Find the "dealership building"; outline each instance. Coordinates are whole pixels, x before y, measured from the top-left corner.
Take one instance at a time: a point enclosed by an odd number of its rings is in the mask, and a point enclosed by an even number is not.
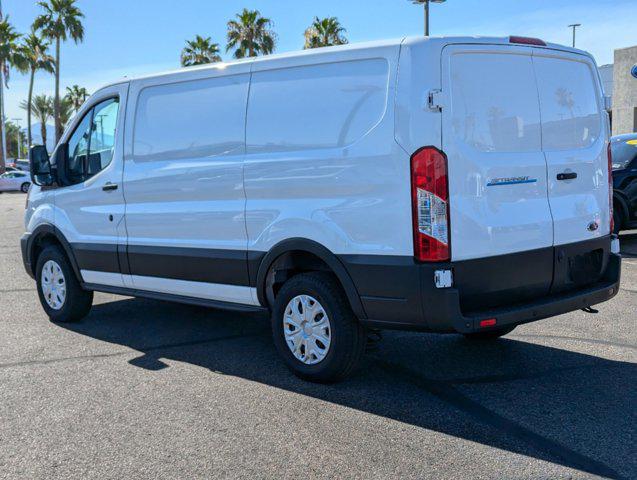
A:
[[[599,68],[606,95],[612,96],[612,134],[617,135],[627,133],[637,132],[637,46],[614,50],[614,64],[604,65]]]

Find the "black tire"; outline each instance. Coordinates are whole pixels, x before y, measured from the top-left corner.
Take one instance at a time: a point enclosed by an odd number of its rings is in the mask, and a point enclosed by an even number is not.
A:
[[[51,321],[63,323],[74,322],[78,321],[85,317],[89,312],[91,308],[93,299],[93,292],[82,289],[67,257],[60,247],[52,245],[47,247],[39,254],[36,266],[36,281],[39,298],[43,308]],[[64,281],[66,288],[66,295],[64,300],[60,307],[56,309],[49,305],[46,299],[43,291],[42,278],[42,273],[44,266],[48,261],[52,261],[56,263],[62,272]]]
[[[614,228],[612,233],[618,234],[622,228],[624,220],[623,215],[621,211],[618,207],[619,206],[615,206],[613,210],[613,216]]]
[[[30,183],[26,182],[21,185],[21,191],[24,193],[28,193],[29,187],[30,187]]]
[[[473,340],[486,341],[490,340],[494,340],[499,338],[513,331],[517,327],[513,326],[490,330],[482,332],[478,332],[463,334],[466,339]]]
[[[274,344],[277,350],[290,370],[297,376],[305,380],[320,383],[329,383],[339,381],[351,375],[360,364],[364,354],[366,343],[366,331],[355,316],[343,291],[338,282],[332,275],[321,272],[312,272],[297,275],[288,280],[277,294],[273,308],[271,321]],[[318,301],[327,314],[330,325],[330,345],[324,358],[316,364],[307,364],[296,358],[288,346],[285,338],[284,315],[289,302],[298,295],[309,295]]]

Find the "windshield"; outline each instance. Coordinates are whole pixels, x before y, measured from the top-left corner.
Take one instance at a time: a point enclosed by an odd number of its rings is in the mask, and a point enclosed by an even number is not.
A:
[[[628,139],[624,138],[613,138],[611,141],[612,167],[615,170],[626,168],[631,161],[637,156],[637,138]]]

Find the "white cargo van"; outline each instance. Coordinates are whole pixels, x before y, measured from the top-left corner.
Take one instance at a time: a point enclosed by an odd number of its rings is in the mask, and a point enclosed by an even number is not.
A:
[[[531,38],[416,38],[305,51],[187,69],[114,83],[96,92],[83,106],[49,160],[46,150],[35,146],[31,153],[33,186],[29,194],[22,245],[25,268],[36,279],[42,307],[54,322],[77,321],[90,311],[93,290],[234,309],[271,312],[274,343],[288,366],[299,376],[316,381],[333,381],[348,375],[361,360],[369,327],[459,333],[472,338],[497,338],[524,323],[601,303],[617,294],[620,274],[619,242],[611,237],[609,127],[595,62],[588,53]]]

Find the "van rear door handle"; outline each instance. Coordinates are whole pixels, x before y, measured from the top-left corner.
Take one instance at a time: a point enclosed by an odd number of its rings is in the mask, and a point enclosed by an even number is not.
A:
[[[102,186],[102,190],[105,191],[112,191],[117,189],[118,187],[118,185],[110,182],[107,182],[106,184]]]
[[[575,172],[565,172],[557,174],[557,180],[569,180],[577,178],[577,173]]]

